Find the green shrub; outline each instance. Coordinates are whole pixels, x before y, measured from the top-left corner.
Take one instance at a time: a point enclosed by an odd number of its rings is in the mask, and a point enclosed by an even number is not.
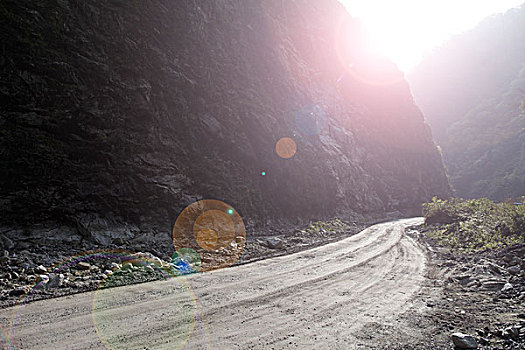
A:
[[[515,204],[515,202],[524,203],[525,197],[505,203],[495,203],[485,198],[468,200],[453,198],[449,200],[442,200],[434,197],[432,202],[423,204],[423,213],[425,217],[425,225],[430,228],[426,231],[428,236],[438,240],[442,244],[451,248],[468,252],[474,252],[489,249],[498,249],[506,246],[525,242],[525,205]]]

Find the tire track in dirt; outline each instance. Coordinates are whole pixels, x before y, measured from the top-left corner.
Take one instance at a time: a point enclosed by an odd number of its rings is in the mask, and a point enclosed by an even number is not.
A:
[[[92,313],[95,293],[87,293],[31,303],[22,308],[0,309],[0,324],[3,329],[11,329],[10,333],[16,349],[102,349],[108,346],[114,349],[316,349],[320,348],[341,349],[361,348],[363,340],[355,337],[356,332],[366,332],[366,325],[375,322],[386,323],[393,322],[398,314],[404,311],[413,294],[420,289],[425,265],[425,255],[414,241],[404,234],[404,227],[420,223],[420,217],[375,225],[351,237],[334,243],[293,254],[178,279],[111,289],[111,296],[95,305],[97,320],[107,316],[112,323],[95,328]],[[193,311],[198,308],[197,315],[188,318],[188,310]]]

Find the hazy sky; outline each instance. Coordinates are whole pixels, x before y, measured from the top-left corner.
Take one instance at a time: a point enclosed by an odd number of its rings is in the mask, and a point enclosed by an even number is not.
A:
[[[405,72],[409,71],[423,56],[427,52],[440,44],[452,35],[460,33],[472,28],[482,20],[492,14],[503,12],[511,8],[521,5],[525,0],[339,0],[353,17],[359,17],[368,28],[375,47],[383,52]]]

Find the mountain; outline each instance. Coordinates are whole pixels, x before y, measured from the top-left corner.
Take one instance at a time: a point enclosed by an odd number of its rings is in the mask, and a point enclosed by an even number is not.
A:
[[[427,57],[408,77],[415,98],[425,115],[442,150],[445,163],[457,194],[465,198],[486,197],[496,200],[519,197],[525,193],[525,111],[519,107],[525,98],[525,5],[507,12],[489,17],[472,30],[455,37]]]
[[[358,22],[349,16],[337,1],[246,1],[242,0],[202,1],[32,0],[24,1],[5,0],[0,3],[2,51],[0,93],[0,146],[1,150],[0,191],[3,225],[30,227],[36,224],[52,226],[57,221],[82,230],[106,232],[127,225],[141,232],[169,232],[178,214],[189,204],[200,199],[218,199],[235,207],[249,227],[327,217],[343,213],[383,213],[396,210],[406,213],[420,213],[420,204],[435,195],[448,196],[449,188],[441,158],[420,110],[416,107],[406,81],[392,63],[367,51]],[[290,137],[296,148],[285,146],[286,159],[275,150],[279,139]]]

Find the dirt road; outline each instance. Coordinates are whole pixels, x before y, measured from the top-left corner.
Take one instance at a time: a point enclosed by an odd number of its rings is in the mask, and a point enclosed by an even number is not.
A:
[[[151,349],[341,349],[366,348],[366,328],[373,323],[390,324],[409,307],[412,296],[419,290],[424,277],[425,255],[411,238],[404,234],[404,226],[421,223],[422,219],[416,218],[375,225],[350,238],[310,250],[222,270],[159,282],[101,290],[95,293],[85,293],[56,299],[34,302],[22,307],[0,310],[0,345],[13,349]],[[3,337],[2,330],[10,335],[11,344]]]

